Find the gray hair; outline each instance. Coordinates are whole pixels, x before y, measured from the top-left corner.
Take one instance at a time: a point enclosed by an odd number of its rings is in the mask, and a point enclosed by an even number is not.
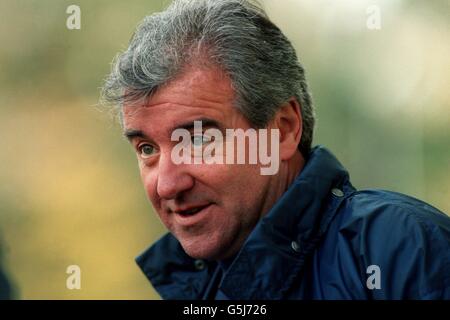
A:
[[[298,61],[294,47],[277,26],[272,23],[260,5],[248,0],[176,0],[164,11],[147,16],[137,28],[126,51],[116,57],[112,70],[105,82],[102,92],[103,101],[120,106],[125,102],[134,102],[150,97],[158,88],[176,77],[186,65],[200,61],[202,64],[209,63],[219,66],[230,77],[236,96],[235,106],[257,128],[264,128],[274,116],[278,109],[291,98],[295,97],[300,104],[303,121],[303,130],[299,148],[303,155],[307,156],[311,147],[315,120],[311,96],[308,90],[304,69]]]

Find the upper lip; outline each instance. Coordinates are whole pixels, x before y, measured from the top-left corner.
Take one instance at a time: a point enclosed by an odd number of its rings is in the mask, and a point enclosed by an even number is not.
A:
[[[172,210],[170,211],[177,213],[182,213],[196,209],[202,209],[211,204],[209,203],[205,203],[207,204],[197,205],[192,205],[180,207],[175,208]]]

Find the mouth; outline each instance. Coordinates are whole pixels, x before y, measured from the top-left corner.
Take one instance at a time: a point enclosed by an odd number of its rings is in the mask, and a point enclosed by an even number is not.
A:
[[[194,207],[187,209],[183,210],[179,210],[173,211],[177,214],[185,217],[192,216],[198,213],[202,210],[208,207],[211,204],[209,204],[201,206],[195,207]]]
[[[186,209],[180,210],[174,210],[175,217],[175,221],[180,225],[186,227],[192,226],[198,224],[206,218],[211,210],[208,210],[212,207],[212,203],[201,206],[191,207]]]

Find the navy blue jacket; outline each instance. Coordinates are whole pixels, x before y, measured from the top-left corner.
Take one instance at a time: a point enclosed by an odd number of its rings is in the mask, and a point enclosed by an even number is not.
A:
[[[450,299],[450,218],[426,203],[402,194],[378,190],[357,191],[350,183],[348,173],[333,155],[324,147],[315,147],[311,153],[305,166],[293,183],[266,216],[262,218],[249,236],[221,279],[219,290],[213,297],[226,299]],[[178,242],[171,234],[167,234],[135,260],[163,299],[202,299],[208,296],[212,280],[220,267],[216,262],[195,260],[187,256]]]

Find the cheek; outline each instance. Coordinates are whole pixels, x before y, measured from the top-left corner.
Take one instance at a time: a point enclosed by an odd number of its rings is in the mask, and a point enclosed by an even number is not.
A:
[[[157,187],[157,175],[149,170],[142,166],[140,166],[140,173],[142,182],[147,195],[147,196],[152,203],[152,205],[156,208],[154,209],[159,209],[157,198],[156,185]]]
[[[218,179],[222,186],[222,196],[237,205],[246,208],[254,206],[260,198],[260,194],[266,183],[266,176],[261,176],[260,173],[259,167],[255,165],[241,165],[236,164],[228,166],[228,171],[225,173]]]

